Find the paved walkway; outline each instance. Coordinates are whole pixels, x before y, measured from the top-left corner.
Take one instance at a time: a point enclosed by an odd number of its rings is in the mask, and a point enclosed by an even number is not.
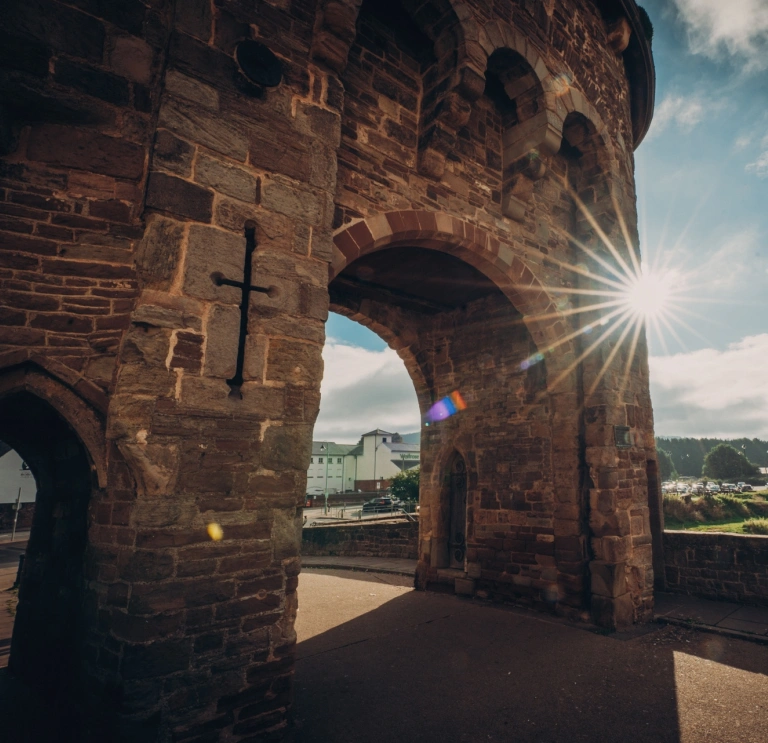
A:
[[[349,571],[308,569],[299,576],[295,686],[296,743],[400,743],[416,741],[455,743],[765,743],[768,739],[768,647],[678,626],[649,625],[650,632],[632,637],[608,635],[536,612],[413,590],[406,577]]]
[[[768,643],[768,607],[754,607],[710,600],[684,595],[657,592],[655,598],[655,616],[665,623],[696,627],[747,639],[760,640]],[[305,569],[339,569],[399,575],[411,577],[415,572],[417,560],[368,557],[306,556],[301,559]]]
[[[362,556],[356,557],[323,556],[302,556],[302,568],[310,568],[343,569],[367,572],[375,572],[413,577],[415,573],[417,560],[389,558],[369,557]]]
[[[768,607],[754,607],[725,602],[707,600],[690,596],[656,592],[655,598],[655,616],[663,621],[680,624],[685,623],[704,628],[717,630],[723,633],[745,635],[755,639],[760,636],[768,645]]]

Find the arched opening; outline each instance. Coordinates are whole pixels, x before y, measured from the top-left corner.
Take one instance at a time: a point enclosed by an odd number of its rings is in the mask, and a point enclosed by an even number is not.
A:
[[[505,48],[495,50],[488,59],[485,90],[480,103],[486,102],[487,132],[486,143],[490,168],[498,170],[500,175],[500,192],[502,213],[509,218],[520,220],[524,218],[526,206],[533,193],[533,183],[544,175],[546,169],[542,157],[551,153],[555,138],[544,102],[542,85],[528,61],[518,52]]]
[[[447,474],[448,502],[448,562],[450,568],[463,570],[465,565],[467,526],[467,477],[466,464],[462,456],[457,451],[451,459]]]
[[[514,557],[496,558],[504,549],[498,533],[526,534],[532,550],[554,550],[535,534],[553,533],[551,525],[554,503],[549,410],[538,398],[546,392],[546,361],[538,350],[521,314],[494,281],[454,253],[461,251],[438,239],[417,241],[410,245],[406,239],[362,254],[342,267],[329,283],[331,308],[367,325],[388,341],[404,361],[416,389],[422,416],[418,586],[454,590],[457,582],[479,588],[486,589],[503,598],[530,596],[533,576],[541,582],[545,559],[524,555],[525,547]],[[434,406],[458,393],[466,407],[444,417],[430,414]],[[556,582],[553,571],[543,581]]]
[[[77,434],[51,405],[28,391],[17,391],[0,398],[0,439],[14,448],[29,466],[37,485],[35,509],[21,577],[9,661],[10,671],[33,686],[55,697],[57,704],[63,711],[79,683],[79,669],[82,662],[82,642],[85,626],[83,619],[86,579],[84,567],[88,525],[88,509],[94,479],[88,454]]]

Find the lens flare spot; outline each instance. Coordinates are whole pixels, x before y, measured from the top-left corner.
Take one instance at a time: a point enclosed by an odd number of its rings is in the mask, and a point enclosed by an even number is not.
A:
[[[212,522],[207,525],[207,533],[211,540],[215,541],[219,541],[223,539],[223,529],[218,523]]]
[[[462,396],[458,391],[454,391],[449,395],[441,399],[430,408],[425,417],[427,425],[439,421],[444,420],[454,415],[458,412],[465,410],[467,406]]]

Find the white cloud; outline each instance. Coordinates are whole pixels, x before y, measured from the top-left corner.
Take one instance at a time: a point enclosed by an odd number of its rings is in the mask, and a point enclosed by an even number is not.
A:
[[[754,173],[759,178],[768,178],[768,150],[761,152],[755,161],[746,165],[744,170],[749,173]]]
[[[686,283],[693,288],[700,287],[706,290],[721,290],[737,288],[747,275],[753,273],[758,242],[758,231],[748,228],[729,237],[702,261],[699,256],[692,262],[690,270],[686,272]]]
[[[654,356],[650,357],[651,389],[657,435],[734,437],[745,436],[768,437],[768,333],[745,337],[722,351],[712,348],[666,356]]]
[[[764,69],[768,64],[766,53],[768,46],[768,0],[674,0],[681,17],[687,27],[690,47],[693,52],[713,57],[719,57],[724,51],[730,55],[744,57],[746,70]]]
[[[696,96],[687,96],[668,94],[656,109],[649,134],[658,135],[671,125],[675,125],[684,132],[688,132],[701,122],[707,109],[711,109],[715,106],[705,105],[705,101]]]
[[[403,362],[394,351],[388,348],[376,351],[342,343],[329,337],[323,351],[325,368],[321,390],[321,406],[313,436],[316,441],[325,439],[343,442],[355,443],[361,434],[376,428],[404,433],[420,430],[420,416],[415,389]]]

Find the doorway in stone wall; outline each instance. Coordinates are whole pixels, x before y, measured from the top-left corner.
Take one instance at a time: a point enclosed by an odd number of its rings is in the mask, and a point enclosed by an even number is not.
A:
[[[26,548],[10,647],[9,668],[13,674],[54,699],[61,712],[68,705],[67,698],[77,688],[82,657],[83,610],[86,581],[84,566],[88,525],[88,508],[92,490],[92,468],[85,447],[74,430],[48,402],[27,391],[16,391],[0,397],[0,438],[15,449],[28,465],[37,484],[35,511]]]
[[[449,564],[451,568],[463,570],[465,566],[466,548],[467,504],[467,476],[465,459],[457,452],[451,462],[449,476],[449,507],[450,511],[449,518],[450,522],[449,531]]]

